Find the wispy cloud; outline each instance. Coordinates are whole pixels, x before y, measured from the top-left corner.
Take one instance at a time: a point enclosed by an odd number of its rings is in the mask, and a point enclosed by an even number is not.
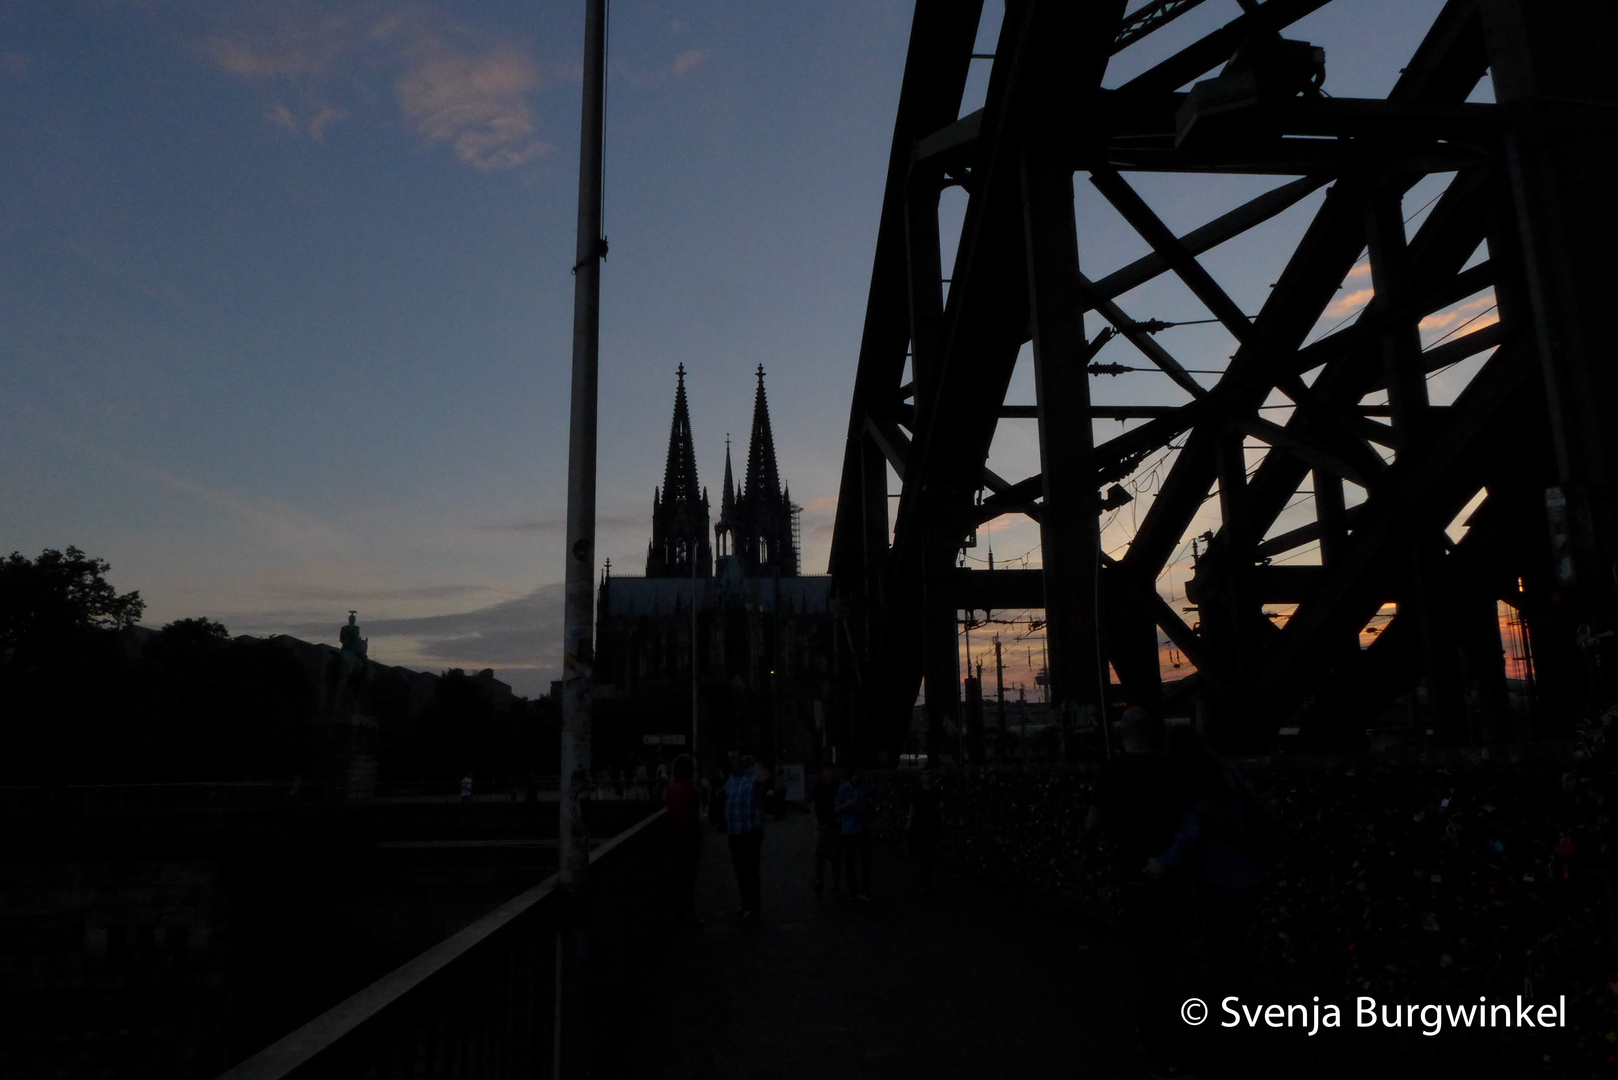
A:
[[[444,600],[491,591],[488,585],[458,584],[397,588],[346,588],[342,586],[270,584],[263,589],[268,594],[295,600],[324,601],[333,603],[402,601],[415,600]]]
[[[200,54],[217,68],[241,80],[263,85],[271,97],[265,119],[282,129],[318,139],[337,121],[374,114],[377,102],[390,96],[403,123],[429,146],[448,145],[462,162],[484,171],[506,170],[547,153],[552,146],[540,136],[532,99],[547,80],[529,51],[450,17],[426,2],[384,6],[368,0],[291,0],[287,3],[234,5],[220,9],[215,28],[198,43]]]
[[[551,535],[560,535],[565,532],[566,520],[560,515],[547,517],[485,522],[472,526],[472,531],[478,533],[505,533]],[[598,532],[614,529],[636,528],[648,525],[651,517],[647,514],[605,514],[597,516],[596,523]]]
[[[26,78],[32,64],[32,58],[27,54],[13,51],[0,53],[0,71],[11,78],[20,81]]]
[[[1323,318],[1340,318],[1356,312],[1365,307],[1374,296],[1374,290],[1370,288],[1356,290],[1344,296],[1338,297],[1323,312]]]
[[[426,142],[451,144],[460,160],[486,171],[509,168],[546,153],[551,145],[534,137],[534,120],[526,97],[539,85],[539,72],[532,60],[514,47],[502,46],[481,54],[461,52],[431,40],[427,50],[431,55],[400,78],[396,85],[400,108]]]
[[[682,77],[694,71],[708,60],[710,55],[706,50],[693,48],[681,52],[675,59],[670,69],[672,74],[677,77]]]
[[[1493,307],[1496,302],[1494,294],[1490,292],[1444,312],[1428,315],[1419,324],[1421,330],[1428,331],[1447,329]],[[1495,311],[1477,318],[1469,324],[1471,329],[1481,329],[1498,321],[1498,315]]]
[[[384,662],[423,667],[493,668],[507,672],[519,670],[527,673],[521,682],[541,693],[549,678],[559,677],[565,585],[556,583],[536,588],[524,596],[466,611],[417,617],[361,619],[362,632],[372,641],[372,652]],[[285,633],[315,641],[334,640],[339,620],[299,618],[273,612],[258,615],[238,614],[227,625],[248,633]]]
[[[295,544],[314,544],[339,547],[345,542],[342,532],[322,520],[280,500],[241,497],[155,467],[132,461],[121,461],[126,468],[162,485],[195,497],[263,535],[270,535]]]
[[[1374,297],[1374,289],[1370,287],[1371,266],[1368,261],[1362,261],[1353,266],[1346,275],[1342,287],[1351,289],[1348,293],[1333,300],[1322,313],[1322,319],[1339,319],[1360,311]]]
[[[322,138],[325,130],[330,124],[347,116],[346,112],[330,105],[319,105],[307,110],[302,116],[283,103],[278,102],[271,106],[266,115],[268,121],[290,132],[306,134],[318,141]]]
[[[519,693],[533,697],[545,693],[551,680],[559,677],[565,588],[561,582],[538,587],[523,596],[464,611],[415,617],[368,618],[361,612],[359,622],[363,634],[370,640],[370,657],[384,664],[434,671],[454,667],[472,670],[492,668]],[[311,611],[220,612],[216,615],[234,632],[262,636],[287,634],[310,641],[334,644],[345,613],[335,609],[327,617],[311,617]],[[342,602],[368,599],[359,589],[345,598],[336,591],[322,590],[320,600]],[[431,592],[434,587],[417,590],[393,590],[393,595]],[[482,587],[446,586],[437,589],[477,589]],[[376,599],[388,591],[374,590]]]

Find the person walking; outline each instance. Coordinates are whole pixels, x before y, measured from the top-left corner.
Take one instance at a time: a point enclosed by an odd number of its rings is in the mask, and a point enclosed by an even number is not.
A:
[[[930,889],[941,824],[941,797],[936,785],[936,773],[929,769],[921,773],[919,787],[913,792],[907,826],[909,846],[917,861],[920,883],[923,889]]]
[[[725,811],[726,797],[724,788],[729,775],[722,769],[716,769],[712,777],[704,781],[704,795],[706,802],[705,812],[714,831],[722,834],[726,832]]]
[[[725,783],[725,824],[734,871],[738,884],[741,905],[736,914],[744,920],[758,919],[761,902],[761,882],[760,873],[767,778],[752,757],[733,750],[728,756],[732,773]]]
[[[1183,1065],[1185,1049],[1178,1008],[1182,998],[1176,966],[1177,941],[1188,919],[1187,879],[1180,867],[1198,835],[1189,782],[1162,753],[1163,724],[1139,706],[1127,709],[1113,728],[1122,751],[1105,763],[1098,776],[1081,843],[1081,858],[1086,862],[1101,828],[1110,832],[1116,852],[1125,929],[1143,979],[1137,1011],[1137,1034],[1151,1076],[1159,1080],[1192,1076]]]
[[[1170,729],[1166,753],[1191,781],[1197,837],[1189,858],[1194,902],[1203,924],[1211,985],[1217,1001],[1229,995],[1251,999],[1254,991],[1248,955],[1248,937],[1262,885],[1263,871],[1275,862],[1281,831],[1279,821],[1236,770],[1214,752],[1195,729],[1185,726]]]
[[[836,809],[838,786],[836,769],[829,765],[823,768],[819,779],[809,795],[817,830],[814,857],[813,892],[816,897],[823,895],[825,878],[824,871],[829,862],[831,869],[831,889],[834,894],[840,893],[841,862],[839,818]]]
[[[848,779],[838,788],[835,810],[839,818],[840,837],[839,844],[850,895],[866,901],[870,900],[872,856],[868,831],[869,798],[862,773],[857,769],[852,769]]]
[[[681,754],[674,759],[671,779],[662,794],[673,826],[674,838],[674,913],[677,923],[690,926],[702,925],[695,911],[694,890],[702,843],[702,834],[697,791],[693,783],[695,767],[691,756]]]

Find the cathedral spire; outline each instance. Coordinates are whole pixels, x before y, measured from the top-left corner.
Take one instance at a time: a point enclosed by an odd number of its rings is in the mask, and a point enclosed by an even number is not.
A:
[[[756,392],[752,428],[744,486],[744,497],[750,501],[776,503],[781,499],[781,488],[764,384],[764,370],[761,363],[757,369],[758,386]]]
[[[746,576],[774,574],[790,577],[797,575],[797,556],[790,505],[783,496],[764,385],[764,371],[761,364],[757,370],[758,383],[746,469],[741,487],[732,489],[728,438],[727,440],[726,479],[722,510],[716,533],[721,553],[735,558]]]
[[[736,498],[732,472],[730,436],[727,432],[721,514],[722,518],[731,516],[734,511]]]
[[[685,371],[682,363],[677,369],[678,380],[666,462],[665,476],[661,491],[664,503],[688,503],[694,505],[701,502],[701,490],[698,482],[685,387],[683,382]]]
[[[654,495],[653,534],[648,550],[646,573],[648,577],[710,575],[712,563],[707,499],[698,481],[688,405],[684,384],[684,366],[677,367],[677,385],[663,485]]]

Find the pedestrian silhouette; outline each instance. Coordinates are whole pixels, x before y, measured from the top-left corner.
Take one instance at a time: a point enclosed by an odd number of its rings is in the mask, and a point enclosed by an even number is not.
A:
[[[839,821],[836,808],[838,786],[836,769],[829,765],[823,768],[819,779],[809,795],[816,826],[816,842],[814,850],[813,892],[817,897],[823,894],[825,880],[824,871],[829,863],[831,870],[831,888],[834,894],[840,892],[842,864]]]
[[[760,868],[764,830],[765,800],[768,778],[752,757],[733,751],[728,755],[732,773],[725,783],[725,822],[729,846],[740,897],[740,907],[735,914],[745,920],[757,919],[761,904]]]
[[[862,900],[870,900],[872,857],[867,822],[869,811],[869,798],[862,773],[857,769],[852,769],[848,779],[838,788],[835,810],[839,817],[841,854],[849,893]]]
[[[1189,783],[1161,752],[1163,732],[1162,722],[1140,707],[1130,707],[1114,726],[1121,751],[1102,765],[1080,848],[1087,857],[1101,829],[1110,833],[1114,847],[1125,928],[1143,981],[1137,1011],[1137,1036],[1152,1077],[1186,1077],[1183,1061],[1186,1050],[1178,1009],[1183,997],[1177,966],[1179,940],[1187,922],[1189,908],[1183,863],[1197,836]]]
[[[695,910],[694,887],[701,854],[702,836],[697,794],[693,781],[695,767],[691,757],[681,754],[674,759],[671,780],[662,794],[672,823],[674,838],[674,915],[677,922],[687,925],[701,925]]]
[[[941,797],[936,785],[936,774],[930,769],[921,772],[919,787],[912,793],[910,810],[907,822],[907,833],[910,850],[917,860],[919,880],[923,888],[931,888],[933,871],[941,824]]]

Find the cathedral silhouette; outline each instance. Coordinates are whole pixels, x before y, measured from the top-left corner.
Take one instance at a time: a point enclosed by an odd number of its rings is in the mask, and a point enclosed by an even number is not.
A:
[[[796,508],[781,478],[760,364],[743,482],[735,484],[728,436],[718,521],[713,522],[708,492],[699,483],[683,366],[678,367],[673,413],[662,485],[654,489],[651,533],[643,576],[628,576],[607,566],[601,581],[597,612],[594,746],[598,767],[614,769],[690,751],[694,735],[699,766],[710,772],[732,747],[741,747],[772,763],[814,765],[833,759],[847,705],[838,683],[835,612],[830,577],[800,574],[801,542]]]
[[[717,546],[719,560],[735,559],[745,576],[777,574],[786,577],[799,576],[799,554],[790,491],[781,484],[768,409],[762,364],[757,369],[758,380],[744,482],[739,491],[734,483],[729,440],[727,435],[720,519],[713,528],[715,545],[709,543],[710,514],[707,491],[699,486],[684,380],[683,364],[677,370],[678,380],[663,485],[653,493],[653,536],[648,546],[646,577],[691,577],[694,558],[696,575],[706,578],[714,573],[713,550]]]

